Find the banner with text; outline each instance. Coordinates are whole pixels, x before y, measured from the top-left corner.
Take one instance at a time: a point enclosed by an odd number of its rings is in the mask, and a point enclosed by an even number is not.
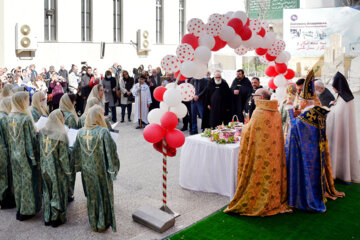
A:
[[[325,48],[329,46],[331,36],[335,34],[340,34],[340,45],[345,48],[345,55],[360,55],[360,28],[358,24],[360,21],[360,11],[356,9],[348,7],[341,7],[339,8],[328,8],[306,9],[283,9],[283,38],[287,45],[286,50],[290,52],[293,56],[320,56],[324,55]]]

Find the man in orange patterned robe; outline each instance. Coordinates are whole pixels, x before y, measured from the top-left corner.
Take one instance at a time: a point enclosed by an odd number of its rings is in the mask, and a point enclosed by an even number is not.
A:
[[[266,100],[256,99],[256,108],[250,121],[244,128],[241,138],[241,143],[238,166],[237,181],[237,189],[234,197],[225,211],[225,213],[231,212],[251,216],[268,216],[290,211],[287,202],[287,181],[285,155],[284,140],[282,125],[281,116],[277,108],[278,102],[275,100]],[[259,98],[259,91],[263,93],[268,90],[258,90],[255,94],[255,98]]]

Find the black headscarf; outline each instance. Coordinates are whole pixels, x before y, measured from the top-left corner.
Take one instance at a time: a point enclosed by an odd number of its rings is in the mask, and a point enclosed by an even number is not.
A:
[[[344,101],[348,102],[354,99],[354,97],[350,89],[347,81],[345,77],[339,72],[338,71],[334,77],[334,78],[332,86],[337,90],[338,90],[339,94],[344,100]]]

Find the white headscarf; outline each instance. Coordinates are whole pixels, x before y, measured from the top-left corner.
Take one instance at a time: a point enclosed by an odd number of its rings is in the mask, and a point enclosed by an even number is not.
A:
[[[67,93],[63,95],[60,100],[59,109],[64,112],[69,112],[73,114],[75,118],[77,124],[78,122],[78,117],[73,104],[68,94]]]
[[[104,119],[104,109],[100,106],[96,105],[92,107],[91,107],[85,121],[85,127],[90,130],[98,126],[99,126],[103,127],[107,129],[107,126]]]
[[[45,97],[45,94],[42,92],[37,92],[33,95],[32,100],[32,104],[31,108],[33,108],[37,110],[40,114],[44,116],[48,116],[48,113],[47,106],[42,104],[42,99],[46,98]],[[46,102],[45,103],[46,105]]]
[[[96,105],[97,105],[101,106],[101,102],[96,98],[92,98],[88,100],[87,103],[84,113],[83,112],[82,117],[85,117],[86,119],[86,117],[89,112],[90,108]]]
[[[66,143],[68,143],[68,138],[64,123],[65,123],[64,116],[60,109],[57,109],[50,113],[50,114],[46,122],[44,127],[39,130],[42,134],[50,139],[62,141]]]
[[[103,106],[105,102],[104,94],[102,98],[100,98],[99,93],[99,89],[104,87],[102,86],[104,85],[99,84],[95,86],[94,86],[88,97],[88,101],[89,100],[93,98],[97,98]]]
[[[10,96],[12,96],[14,92],[13,91],[14,85],[12,84],[5,84],[5,85],[2,90],[0,94],[0,98],[4,98]]]
[[[8,97],[2,98],[0,101],[0,112],[5,112],[3,113],[9,114],[11,111],[11,98],[10,96]]]
[[[29,94],[28,92],[20,91],[22,92],[17,92],[11,97],[12,99],[12,106],[11,113],[22,113],[27,115],[31,118],[33,125],[35,125],[34,122],[33,118],[29,111]]]

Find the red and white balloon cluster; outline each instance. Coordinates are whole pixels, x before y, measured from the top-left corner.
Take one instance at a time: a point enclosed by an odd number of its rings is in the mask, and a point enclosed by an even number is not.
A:
[[[288,52],[284,51],[286,46],[284,41],[276,38],[275,33],[270,31],[269,25],[265,21],[261,21],[256,19],[249,19],[246,13],[242,11],[237,11],[224,14],[215,13],[209,16],[207,23],[204,23],[201,19],[195,18],[190,19],[187,24],[188,34],[184,35],[181,42],[176,51],[176,55],[167,55],[162,59],[161,65],[165,72],[174,72],[176,77],[180,76],[180,80],[191,77],[199,79],[205,77],[207,72],[207,64],[211,57],[211,51],[217,51],[223,48],[227,45],[231,48],[233,48],[235,53],[239,55],[243,55],[250,51],[255,50],[256,54],[259,55],[261,61],[276,69],[276,75],[273,73],[274,80],[271,80],[269,84],[272,89],[278,88],[277,95],[278,99],[283,97],[282,93],[286,90],[287,80],[294,78],[294,71],[287,68],[287,64],[291,56]]]
[[[187,113],[187,107],[181,101],[191,101],[195,95],[195,90],[194,86],[188,83],[184,83],[177,87],[176,83],[171,83],[164,87],[160,86],[155,89],[153,94],[155,99],[160,102],[160,108],[157,108],[150,111],[148,115],[148,120],[150,124],[144,129],[143,135],[146,141],[154,144],[154,148],[158,151],[169,156],[176,156],[176,149],[183,145],[185,141],[185,137],[183,133],[176,128],[179,118],[184,118]],[[162,145],[164,138],[166,141],[166,146]],[[165,153],[163,147],[167,148]]]

